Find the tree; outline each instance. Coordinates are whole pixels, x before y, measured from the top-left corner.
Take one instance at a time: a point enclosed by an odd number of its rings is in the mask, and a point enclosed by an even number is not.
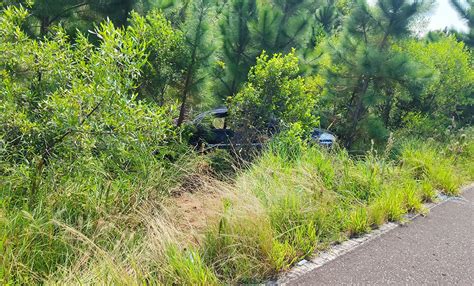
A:
[[[404,42],[400,45],[399,49],[405,51],[411,59],[421,64],[432,71],[434,75],[426,82],[424,91],[416,97],[408,97],[406,101],[401,102],[399,119],[408,118],[409,113],[418,114],[425,117],[431,121],[433,127],[439,130],[445,129],[453,123],[459,127],[465,126],[473,123],[474,118],[474,70],[471,63],[470,53],[467,51],[463,42],[457,42],[454,36],[443,36],[435,42],[423,42],[412,39]]]
[[[284,0],[280,1],[276,0],[269,3],[265,1],[259,1],[257,6],[258,12],[257,18],[252,24],[252,31],[254,35],[255,41],[258,51],[265,51],[271,54],[280,52],[285,53],[289,52],[292,48],[301,49],[308,40],[308,34],[309,28],[313,21],[311,15],[314,11],[315,2],[311,0]]]
[[[397,95],[396,91],[398,86],[409,87],[414,93],[417,80],[424,77],[416,66],[404,52],[392,50],[391,43],[408,35],[410,19],[423,9],[423,3],[418,1],[411,2],[404,0],[379,0],[374,8],[370,8],[365,1],[358,1],[346,23],[344,30],[337,45],[330,45],[332,65],[327,71],[328,85],[328,95],[326,99],[330,110],[326,120],[326,124],[335,123],[337,133],[341,135],[347,147],[352,147],[355,141],[363,137],[381,140],[387,135],[387,126]]]
[[[224,13],[219,26],[222,37],[222,57],[223,61],[215,76],[220,80],[221,97],[233,96],[240,88],[242,84],[246,79],[250,67],[255,61],[255,55],[252,49],[252,41],[249,28],[249,24],[256,15],[256,0],[231,0],[227,6]]]
[[[342,26],[342,16],[349,12],[345,11],[348,9],[349,3],[346,3],[346,1],[342,1],[328,0],[327,3],[322,4],[315,12],[316,26],[320,25],[323,29],[326,34],[334,33],[332,32]]]
[[[220,26],[223,43],[222,62],[217,65],[216,74],[221,83],[219,88],[223,91],[223,96],[231,96],[235,94],[245,80],[251,65],[255,64],[256,57],[264,51],[270,54],[277,53],[289,53],[292,48],[296,48],[300,58],[303,70],[308,70],[307,66],[314,60],[314,50],[320,30],[319,25],[314,15],[320,1],[308,0],[286,1],[278,1],[232,0],[227,6]],[[327,25],[333,25],[336,17],[334,16]],[[334,1],[327,5],[334,6]],[[325,17],[322,21],[327,21]]]
[[[452,5],[462,18],[466,20],[468,27],[469,31],[467,33],[463,33],[458,31],[452,31],[458,38],[466,43],[470,48],[474,47],[474,12],[473,8],[474,2],[473,0],[467,0],[465,6],[458,0],[450,0]]]
[[[142,39],[146,39],[147,52],[147,62],[142,69],[142,77],[137,90],[141,99],[147,99],[161,106],[167,104],[173,104],[176,99],[175,96],[179,89],[180,84],[183,78],[183,71],[186,67],[188,56],[188,50],[185,43],[185,39],[182,32],[172,27],[170,22],[165,19],[163,15],[156,10],[152,10],[145,17],[138,17],[137,13],[133,12],[130,21],[130,25],[136,27],[143,27],[137,31],[142,33],[136,37]]]
[[[10,4],[24,7],[28,10],[31,16],[26,23],[25,27],[30,34],[41,37],[45,36],[49,31],[51,26],[61,23],[70,34],[75,33],[76,28],[84,32],[94,29],[94,23],[97,23],[108,18],[117,26],[126,26],[128,15],[137,4],[146,0],[105,0],[101,1],[87,0],[12,0]]]
[[[180,92],[180,110],[177,125],[180,126],[184,121],[187,111],[187,106],[191,96],[197,95],[197,88],[207,80],[207,72],[206,68],[209,60],[214,52],[214,48],[210,39],[209,41],[209,20],[212,16],[212,0],[190,0],[189,4],[186,3],[184,7],[185,20],[179,25],[185,36],[185,42],[188,47],[189,55],[187,59],[187,64],[184,70],[184,82]]]

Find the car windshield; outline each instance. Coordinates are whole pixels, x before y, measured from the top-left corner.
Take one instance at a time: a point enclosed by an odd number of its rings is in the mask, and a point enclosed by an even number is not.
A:
[[[312,135],[315,136],[319,136],[323,133],[320,129],[317,129],[313,130],[313,131]]]

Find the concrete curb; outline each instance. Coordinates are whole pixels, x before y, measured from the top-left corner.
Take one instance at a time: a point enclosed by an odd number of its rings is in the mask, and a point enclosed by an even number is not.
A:
[[[289,285],[293,281],[306,274],[314,270],[339,257],[344,255],[365,244],[398,227],[405,223],[397,223],[389,222],[376,229],[360,237],[350,239],[339,244],[333,245],[323,251],[319,251],[315,252],[311,259],[298,262],[291,270],[280,275],[278,279],[265,283],[265,285]],[[438,197],[438,201],[434,203],[428,203],[424,205],[428,210],[443,204],[448,201],[462,199],[461,197],[450,197],[439,193]],[[423,214],[408,214],[404,217],[408,222]],[[461,193],[465,190],[474,187],[474,183],[461,188]]]

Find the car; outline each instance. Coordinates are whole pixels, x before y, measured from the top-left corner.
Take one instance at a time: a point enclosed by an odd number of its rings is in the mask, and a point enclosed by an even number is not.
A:
[[[190,140],[191,144],[198,145],[206,144],[210,147],[223,147],[231,144],[231,138],[234,137],[235,132],[229,128],[227,123],[228,111],[227,107],[220,107],[215,109],[204,112],[195,117],[190,123],[194,130]]]
[[[248,146],[261,147],[262,143],[236,144],[232,139],[236,137],[234,130],[232,130],[228,124],[227,119],[229,113],[227,107],[220,107],[202,113],[196,116],[190,123],[194,130],[192,137],[191,135],[190,143],[196,146],[200,146],[205,145],[205,149],[220,148],[228,148],[232,146],[238,146],[243,147]],[[333,146],[336,141],[336,136],[327,130],[316,128],[311,133],[311,140],[322,146],[329,147]]]
[[[314,128],[311,134],[311,139],[321,145],[327,147],[331,147],[335,144],[336,140],[336,136],[327,130],[322,129],[318,128]]]

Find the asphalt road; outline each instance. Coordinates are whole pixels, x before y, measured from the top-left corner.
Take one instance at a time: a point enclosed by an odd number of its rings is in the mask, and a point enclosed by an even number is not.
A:
[[[291,285],[434,285],[474,285],[474,186],[463,192],[461,198],[448,201],[432,209],[428,216],[416,218],[405,226],[399,227],[314,270],[289,283]]]

